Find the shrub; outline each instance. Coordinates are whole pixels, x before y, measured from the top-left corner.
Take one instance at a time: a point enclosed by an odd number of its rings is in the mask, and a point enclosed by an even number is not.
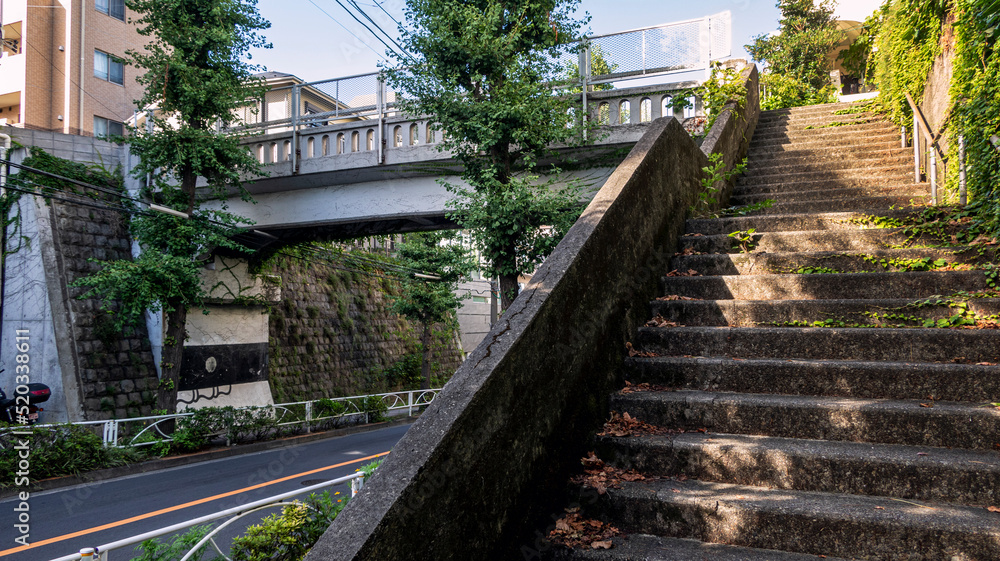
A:
[[[244,535],[234,539],[230,553],[233,561],[300,561],[333,521],[346,504],[344,499],[335,500],[327,491],[320,495],[311,494],[304,502],[285,506],[280,515],[273,514],[263,519],[260,524],[248,527]]]
[[[362,410],[367,414],[368,422],[373,423],[380,422],[386,420],[386,413],[388,408],[383,399],[379,396],[366,396],[362,402]]]
[[[142,553],[137,557],[133,557],[131,561],[178,561],[200,541],[211,529],[210,525],[193,527],[185,533],[174,537],[169,543],[164,543],[157,539],[146,540],[135,548]],[[200,561],[209,547],[206,543],[191,559],[195,561]]]
[[[100,436],[90,427],[66,424],[50,428],[46,427],[30,427],[31,436],[7,434],[0,434],[0,485],[9,486],[15,482],[18,462],[17,450],[14,449],[19,441],[28,440],[31,453],[31,477],[33,481],[46,478],[80,473],[81,472],[125,465],[146,459],[144,452],[138,449],[105,447]]]

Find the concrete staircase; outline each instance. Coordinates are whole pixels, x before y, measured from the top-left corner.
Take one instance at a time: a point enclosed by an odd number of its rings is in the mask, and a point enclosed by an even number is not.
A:
[[[900,218],[926,202],[929,188],[913,182],[912,150],[901,148],[898,130],[867,112],[835,114],[851,105],[836,104],[763,112],[751,144],[748,169],[735,188],[732,204],[745,205],[773,198],[775,204],[750,215],[690,220],[671,268],[700,275],[664,277],[662,298],[651,303],[653,320],[632,339],[637,353],[626,361],[630,390],[611,397],[611,409],[670,431],[660,435],[598,436],[594,449],[610,467],[641,472],[646,480],[617,483],[582,508],[585,515],[610,523],[628,534],[608,550],[560,550],[561,559],[738,560],[860,559],[895,560],[1000,560],[1000,513],[986,510],[1000,501],[1000,411],[990,404],[1000,399],[1000,334],[995,330],[914,327],[1000,313],[1000,299],[966,297],[989,289],[982,270],[912,270],[930,262],[971,263],[982,257],[962,248],[912,247],[931,240],[910,239],[900,228],[874,228],[871,215]],[[742,252],[728,234],[738,231],[749,241]]]

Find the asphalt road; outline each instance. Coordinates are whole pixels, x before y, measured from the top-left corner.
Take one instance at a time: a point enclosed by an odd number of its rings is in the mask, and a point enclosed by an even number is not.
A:
[[[405,424],[373,431],[313,442],[291,447],[215,460],[166,470],[32,494],[29,501],[30,523],[30,545],[26,548],[13,541],[19,534],[15,529],[18,501],[11,498],[0,502],[0,558],[6,561],[42,561],[57,558],[80,550],[141,534],[188,520],[349,474],[373,460],[365,458],[388,452],[410,426]],[[217,541],[228,554],[228,542],[246,526],[281,508],[277,507],[240,521],[241,526],[226,528]],[[127,561],[138,555],[130,548],[111,552],[110,561]],[[343,484],[329,489],[350,496],[349,487]]]

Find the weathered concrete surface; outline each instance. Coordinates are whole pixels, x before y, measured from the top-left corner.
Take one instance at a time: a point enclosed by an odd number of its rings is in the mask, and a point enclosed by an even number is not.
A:
[[[1000,525],[995,514],[980,508],[935,504],[932,508],[882,497],[850,496],[805,491],[773,490],[756,487],[689,481],[663,480],[644,483],[624,483],[621,489],[610,489],[601,499],[606,511],[620,521],[625,532],[654,533],[667,536],[693,536],[702,540],[751,547],[771,548],[854,558],[861,551],[868,560],[917,561],[946,560],[969,561],[1000,558]]]
[[[745,276],[741,275],[714,277],[702,276],[664,277],[664,293],[704,299],[795,300],[821,297],[827,299],[872,298],[877,299],[906,297],[921,298],[964,291],[971,292],[986,290],[988,286],[984,271],[972,270],[968,271],[930,271],[890,273],[884,272],[845,274],[813,274],[797,275],[785,274]]]
[[[635,384],[646,382],[690,389],[727,392],[764,392],[781,394],[873,398],[886,398],[927,400],[964,401],[984,403],[995,400],[1000,393],[1000,366],[934,363],[880,362],[840,360],[736,359],[725,357],[656,357],[643,359],[631,358],[626,360],[628,379]]]
[[[976,362],[1000,362],[1000,349],[996,345],[996,334],[990,329],[963,330],[943,329],[901,328],[862,329],[833,327],[829,328],[770,327],[748,328],[724,327],[691,327],[657,328],[643,327],[638,332],[637,341],[644,349],[663,355],[698,354],[704,356],[726,356],[746,358],[786,358],[944,362],[958,360]]]
[[[561,560],[598,561],[682,561],[697,560],[728,561],[818,561],[818,557],[814,555],[789,553],[772,550],[753,549],[719,544],[707,544],[696,540],[655,536],[644,534],[633,534],[625,537],[613,539],[614,547],[608,550],[588,550],[584,549],[570,550],[558,550],[553,558]],[[826,561],[845,561],[844,559],[825,556]]]
[[[746,300],[704,300],[700,301],[678,300],[655,300],[651,304],[653,314],[685,326],[717,326],[750,327],[765,325],[779,326],[818,322],[822,325],[829,320],[851,325],[892,327],[896,326],[919,327],[925,319],[947,319],[963,313],[966,309],[979,316],[988,316],[1000,314],[1000,299],[972,299],[965,303],[969,308],[954,307],[942,297],[940,304],[929,304],[927,299],[910,298],[878,299],[859,299],[789,300],[768,301]]]
[[[884,400],[832,397],[691,391],[683,390],[672,392],[640,392],[613,395],[612,407],[649,423],[671,428],[706,429],[711,432],[737,434],[758,434],[778,437],[907,445],[916,446],[965,448],[983,451],[992,450],[1000,425],[1000,411],[967,403],[935,401],[929,408],[926,400]]]
[[[730,108],[699,149],[674,119],[658,119],[608,180],[574,226],[480,346],[469,357],[428,410],[403,438],[366,488],[347,507],[306,558],[312,561],[336,559],[396,559],[475,560],[520,558],[522,545],[530,550],[533,540],[527,529],[553,485],[561,488],[569,465],[575,462],[587,432],[603,420],[606,396],[615,382],[625,343],[646,315],[645,299],[655,290],[657,276],[683,227],[686,209],[694,202],[706,157],[701,151],[723,153],[727,162],[740,159],[758,112],[756,98],[752,96],[747,120]],[[757,92],[755,67],[745,73],[752,94]]]
[[[682,475],[704,481],[713,481],[774,488],[903,498],[904,499],[991,505],[1000,500],[1000,460],[992,451],[982,451],[926,447],[922,456],[915,454],[911,446],[729,434],[688,432],[676,435],[645,437],[598,437],[596,446],[599,458],[613,461],[616,467],[673,476]]]
[[[894,270],[906,270],[914,268],[924,259],[931,264],[939,260],[948,263],[985,263],[991,261],[991,255],[979,256],[972,247],[964,246],[949,247],[947,253],[937,248],[906,248],[878,250],[867,252],[803,251],[768,253],[711,254],[675,256],[672,268],[683,271],[693,268],[703,275],[756,275],[794,272],[802,267],[825,268],[840,272],[872,272]]]

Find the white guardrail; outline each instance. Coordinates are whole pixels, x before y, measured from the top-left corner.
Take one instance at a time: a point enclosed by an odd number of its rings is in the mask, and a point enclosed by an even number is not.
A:
[[[305,432],[311,432],[312,424],[327,421],[336,421],[367,416],[372,412],[364,405],[374,398],[380,398],[385,405],[387,412],[407,410],[407,415],[412,415],[417,408],[431,404],[441,388],[422,390],[415,390],[284,403],[252,408],[258,410],[271,410],[276,418],[278,427],[304,425]],[[70,424],[80,426],[100,426],[105,447],[142,447],[172,441],[172,437],[163,431],[161,425],[170,420],[191,416],[191,411],[176,414],[95,421],[84,421]],[[66,425],[48,424],[44,425],[33,425],[34,428],[56,428]],[[10,426],[9,430],[19,429]]]
[[[286,499],[349,481],[351,482],[351,497],[355,496],[363,486],[364,476],[361,472],[334,479],[293,491],[263,499],[244,505],[186,521],[153,531],[90,548],[82,548],[80,552],[57,558],[50,561],[108,561],[110,552],[116,550],[139,544],[147,540],[172,534],[191,527],[232,516],[230,520],[214,528],[189,550],[180,561],[187,561],[193,557],[198,550],[207,545],[211,545],[222,558],[229,560],[216,543],[214,538],[221,530],[240,519],[261,510],[278,506],[294,504]]]

